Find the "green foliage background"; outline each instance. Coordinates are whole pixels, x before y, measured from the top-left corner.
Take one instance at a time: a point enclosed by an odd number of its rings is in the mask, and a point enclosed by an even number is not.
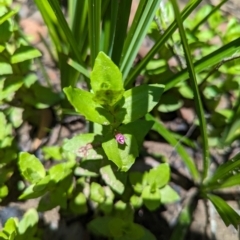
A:
[[[187,230],[192,221],[195,203],[199,199],[212,202],[226,226],[233,225],[236,229],[240,221],[240,217],[221,196],[219,190],[239,186],[239,154],[218,166],[213,164],[213,150],[227,150],[239,145],[239,98],[239,66],[240,32],[239,22],[236,18],[226,15],[220,8],[228,1],[222,0],[216,6],[205,4],[198,6],[202,1],[198,0],[189,1],[181,12],[176,0],[167,1],[155,0],[140,0],[131,25],[128,25],[132,1],[128,0],[115,1],[111,0],[68,1],[67,13],[63,14],[61,3],[55,0],[34,0],[48,29],[52,46],[48,49],[60,74],[60,91],[54,90],[47,76],[45,85],[38,80],[37,72],[39,67],[45,73],[41,59],[42,53],[30,44],[19,26],[19,7],[14,9],[11,0],[0,0],[0,184],[0,198],[4,206],[13,201],[11,193],[15,191],[19,201],[35,198],[40,200],[37,209],[30,209],[21,220],[14,218],[8,219],[0,233],[0,239],[41,239],[38,212],[44,212],[59,206],[62,217],[70,216],[83,216],[94,212],[87,225],[88,230],[97,236],[101,235],[108,239],[158,239],[151,231],[136,223],[134,217],[136,211],[143,208],[152,211],[159,210],[162,205],[183,200],[170,183],[172,167],[168,159],[158,159],[158,166],[142,172],[133,171],[134,164],[143,156],[142,146],[145,137],[164,141],[173,146],[190,174],[187,179],[195,190],[193,197],[184,205],[172,230],[171,239],[185,239]],[[18,148],[18,129],[27,121],[33,126],[38,124],[39,112],[50,108],[57,120],[61,120],[68,114],[83,116],[88,125],[87,133],[78,133],[56,146],[41,146],[42,157],[38,157],[35,151],[24,152]],[[182,107],[190,105],[194,109],[196,117],[193,123],[198,131],[197,137],[193,139],[174,133],[165,126],[162,117],[180,111]],[[151,40],[153,46],[139,62],[135,62],[140,48],[146,37]],[[186,146],[202,149],[201,168],[186,149]],[[124,136],[124,145],[117,141],[117,134]],[[174,58],[177,62],[176,66],[170,66],[168,61]],[[221,100],[227,101],[227,107],[221,107]],[[142,77],[142,83],[138,87],[136,79]],[[220,30],[226,24],[225,31]],[[214,171],[209,167],[215,165]]]

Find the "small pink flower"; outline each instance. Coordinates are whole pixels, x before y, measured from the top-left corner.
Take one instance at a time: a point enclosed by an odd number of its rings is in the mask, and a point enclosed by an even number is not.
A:
[[[115,136],[115,138],[119,144],[124,144],[125,142],[125,138],[121,133],[117,133]]]

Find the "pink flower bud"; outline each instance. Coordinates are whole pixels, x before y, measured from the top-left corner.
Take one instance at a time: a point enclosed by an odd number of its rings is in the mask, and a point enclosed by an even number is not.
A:
[[[125,138],[121,133],[117,133],[115,136],[115,138],[119,144],[124,144],[125,142]]]

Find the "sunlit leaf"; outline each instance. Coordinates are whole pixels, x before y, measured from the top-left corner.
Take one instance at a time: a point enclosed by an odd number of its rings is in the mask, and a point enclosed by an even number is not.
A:
[[[27,60],[33,59],[41,56],[42,55],[40,51],[33,47],[29,46],[24,46],[22,45],[17,49],[11,57],[11,63],[16,63],[23,62]]]
[[[32,183],[35,183],[39,181],[43,178],[44,178],[46,173],[44,168],[39,159],[37,158],[33,155],[26,152],[21,152],[19,158],[19,162],[18,162],[21,173],[26,179],[27,180]]]

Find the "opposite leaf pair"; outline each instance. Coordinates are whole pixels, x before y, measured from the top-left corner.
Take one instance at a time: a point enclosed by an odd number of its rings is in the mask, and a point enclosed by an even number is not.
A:
[[[91,76],[91,82],[92,92],[88,92],[81,89],[74,88],[70,86],[64,89],[68,99],[78,113],[84,115],[86,119],[93,122],[104,126],[104,132],[102,132],[103,137],[101,143],[104,151],[109,160],[113,161],[122,171],[127,171],[135,161],[135,159],[138,155],[138,145],[150,128],[148,128],[144,135],[138,133],[141,128],[141,124],[138,125],[138,119],[144,117],[146,113],[152,110],[155,105],[159,102],[160,97],[164,90],[164,86],[159,84],[147,85],[140,86],[124,91],[122,77],[122,75],[118,68],[111,60],[111,59],[102,52],[100,52],[96,58],[94,67]],[[138,126],[138,130],[133,132],[128,124],[133,122]],[[86,142],[87,145],[92,142]],[[141,139],[137,136],[140,135]],[[149,125],[147,122],[145,125]]]

